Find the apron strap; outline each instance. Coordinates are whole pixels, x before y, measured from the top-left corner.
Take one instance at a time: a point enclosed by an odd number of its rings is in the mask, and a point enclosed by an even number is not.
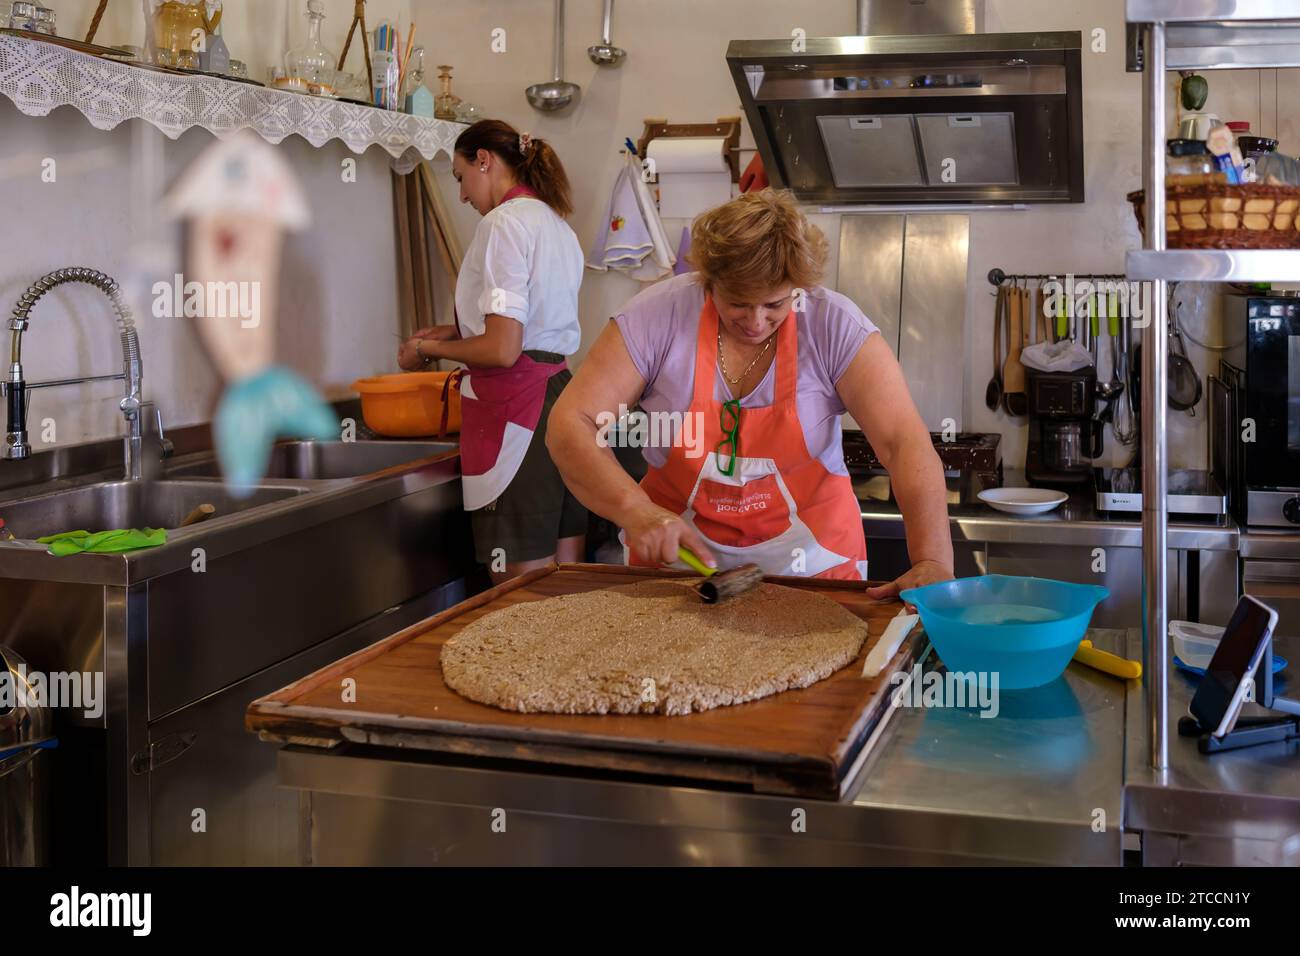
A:
[[[442,405],[440,426],[438,434],[439,441],[446,437],[449,417],[450,391],[454,385],[459,392],[459,381],[463,377],[464,369],[458,367],[450,373],[444,383],[441,396]]]

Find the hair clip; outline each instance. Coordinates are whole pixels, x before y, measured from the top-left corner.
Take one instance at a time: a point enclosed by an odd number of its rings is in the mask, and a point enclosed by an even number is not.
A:
[[[518,147],[521,155],[526,155],[532,143],[532,135],[526,132],[520,134]]]

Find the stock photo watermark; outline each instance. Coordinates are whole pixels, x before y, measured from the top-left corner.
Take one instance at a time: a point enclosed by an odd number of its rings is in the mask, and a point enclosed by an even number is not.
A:
[[[909,671],[898,671],[890,675],[892,706],[929,709],[948,708],[962,709],[971,708],[978,710],[980,718],[996,718],[1000,710],[1000,677],[998,671],[986,672],[924,671],[919,662]]]
[[[156,318],[237,318],[242,328],[255,328],[260,325],[262,316],[261,301],[261,283],[257,281],[185,281],[182,274],[176,273],[171,281],[161,280],[152,284],[153,299],[151,313]]]
[[[8,710],[17,707],[80,710],[86,719],[96,720],[104,714],[104,672],[59,671],[47,673],[29,670],[25,664],[17,664],[10,670],[0,671],[0,709]]]
[[[602,411],[596,415],[597,443],[601,448],[663,448],[682,447],[687,458],[700,458],[705,454],[704,441],[705,424],[703,413],[631,410],[624,404],[620,404],[618,411]]]

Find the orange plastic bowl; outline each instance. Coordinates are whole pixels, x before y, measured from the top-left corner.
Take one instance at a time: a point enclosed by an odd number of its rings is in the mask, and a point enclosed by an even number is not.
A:
[[[353,383],[352,387],[361,397],[363,418],[367,426],[378,434],[389,437],[425,437],[438,435],[441,426],[443,406],[443,389],[450,372],[412,372],[363,378]],[[448,435],[458,433],[461,427],[461,402],[459,392],[453,387],[449,393],[449,408],[446,427]]]

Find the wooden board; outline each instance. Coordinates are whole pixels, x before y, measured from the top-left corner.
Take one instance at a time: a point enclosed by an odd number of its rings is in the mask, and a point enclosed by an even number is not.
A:
[[[863,658],[902,606],[897,600],[878,602],[866,599],[862,584],[781,577],[768,580],[828,596],[868,623],[869,637],[855,661],[819,683],[756,701],[684,716],[520,714],[473,702],[452,691],[443,681],[440,660],[441,645],[469,623],[494,610],[520,602],[624,584],[649,577],[690,577],[692,573],[602,565],[572,564],[543,568],[476,596],[250,704],[246,720],[248,729],[271,739],[328,745],[343,741],[680,778],[696,782],[741,785],[759,792],[837,798],[870,733],[889,711],[890,673],[910,670],[918,647],[917,630],[877,679],[862,678]],[[355,687],[355,700],[343,700],[348,687]]]

